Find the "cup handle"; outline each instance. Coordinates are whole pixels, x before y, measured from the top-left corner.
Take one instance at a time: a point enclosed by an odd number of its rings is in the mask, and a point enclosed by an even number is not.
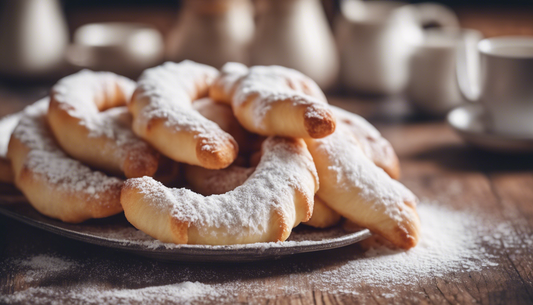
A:
[[[481,63],[480,57],[477,46],[483,37],[483,36],[479,31],[473,30],[465,30],[461,33],[463,33],[460,38],[456,56],[456,78],[459,90],[463,96],[467,101],[474,102],[479,99],[481,91],[481,79],[480,75]]]
[[[418,20],[420,26],[435,24],[440,27],[453,28],[460,28],[458,17],[451,9],[446,6],[436,3],[427,2],[427,3],[414,4],[415,9],[416,8]]]

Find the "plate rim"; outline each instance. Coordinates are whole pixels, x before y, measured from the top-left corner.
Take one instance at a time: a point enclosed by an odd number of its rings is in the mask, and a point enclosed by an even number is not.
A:
[[[290,245],[282,244],[285,242],[256,243],[237,245],[191,245],[187,244],[177,245],[161,243],[155,247],[150,247],[134,241],[122,241],[118,239],[109,238],[60,227],[6,208],[4,200],[0,199],[0,214],[1,214],[36,228],[67,238],[90,244],[123,251],[163,260],[209,262],[231,262],[259,260],[263,260],[304,253],[323,251],[345,247],[359,242],[371,236],[370,230],[364,229],[354,232],[348,232],[344,235],[316,241],[287,241]],[[41,215],[26,201],[22,203],[27,205]],[[177,256],[172,260],[171,255]],[[49,219],[54,222],[60,220]]]

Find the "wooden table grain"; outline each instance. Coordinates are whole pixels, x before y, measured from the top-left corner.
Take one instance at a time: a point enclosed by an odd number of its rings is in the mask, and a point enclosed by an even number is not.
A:
[[[331,96],[332,103],[362,115],[371,121],[393,145],[401,161],[402,182],[421,198],[421,202],[436,202],[451,209],[462,210],[474,209],[490,215],[495,222],[509,224],[519,245],[523,243],[525,251],[515,253],[503,246],[487,246],[497,266],[478,271],[446,274],[429,278],[417,286],[392,285],[388,287],[376,287],[360,282],[349,291],[340,292],[335,289],[319,289],[305,281],[305,274],[325,271],[347,262],[349,258],[360,254],[364,251],[357,245],[335,250],[300,255],[279,260],[234,265],[220,264],[187,264],[160,262],[63,238],[25,225],[0,215],[0,295],[8,295],[37,287],[68,289],[88,283],[96,283],[103,289],[134,289],[167,285],[189,281],[214,285],[241,282],[264,287],[271,293],[265,294],[251,293],[245,289],[237,290],[232,302],[268,304],[524,304],[533,304],[533,254],[528,243],[533,237],[533,155],[507,155],[484,152],[468,146],[440,119],[429,119],[416,114],[402,97],[390,98],[377,98],[350,96]],[[488,36],[499,34],[533,34],[531,11],[497,13],[490,10],[460,10],[461,21],[465,25],[482,30]],[[25,270],[9,265],[13,262],[40,255],[61,257],[69,261],[82,262],[78,267],[68,272],[29,280]],[[27,104],[47,94],[50,86],[28,87],[2,84],[0,88],[0,116],[22,109]],[[89,20],[84,12],[78,12],[78,20]],[[461,192],[449,192],[457,185],[461,186]],[[51,302],[65,298],[49,298]],[[160,20],[161,25],[171,21]]]

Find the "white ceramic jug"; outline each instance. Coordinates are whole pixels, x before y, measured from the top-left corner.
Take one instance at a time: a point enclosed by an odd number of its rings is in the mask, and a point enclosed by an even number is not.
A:
[[[167,53],[167,58],[174,61],[188,59],[213,66],[219,68],[227,62],[231,61],[249,64],[248,48],[253,36],[254,31],[253,8],[249,0],[186,0],[183,8],[178,18],[178,22],[175,28],[169,35]]]
[[[60,69],[64,67],[64,57],[66,48],[68,44],[68,29],[58,0],[6,0],[0,15],[0,73],[7,76],[38,78],[43,77],[53,77],[49,74],[54,74]]]
[[[410,5],[401,2],[387,1],[377,1],[363,2],[355,0],[346,0],[341,3],[341,14],[336,24],[336,32],[338,45],[340,50],[342,66],[341,71],[341,80],[344,86],[353,90],[376,94],[394,94],[402,91],[406,87],[409,77],[409,61],[416,47],[422,44],[424,33],[423,26],[429,24],[436,24],[442,27],[458,28],[458,20],[454,13],[449,9],[439,4],[429,3]]]
[[[339,61],[334,39],[321,4],[320,0],[257,0],[258,13],[257,30],[251,51],[252,65],[281,65],[295,69],[314,79],[321,88],[326,89],[332,86],[338,77]]]

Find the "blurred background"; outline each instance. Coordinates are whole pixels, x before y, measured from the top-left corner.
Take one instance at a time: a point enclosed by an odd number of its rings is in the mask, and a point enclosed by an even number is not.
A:
[[[464,102],[456,81],[457,52],[464,40],[507,35],[533,35],[533,1],[519,0],[443,0],[430,3],[419,1],[406,2],[343,0],[58,0],[0,0],[0,84],[14,88],[28,84],[48,86],[60,78],[83,68],[112,71],[136,79],[143,70],[168,60],[177,61],[189,59],[219,67],[230,60],[252,65],[277,64],[297,69],[314,79],[328,94],[340,96],[384,97],[388,100],[397,96],[425,115],[441,117],[450,109]]]

